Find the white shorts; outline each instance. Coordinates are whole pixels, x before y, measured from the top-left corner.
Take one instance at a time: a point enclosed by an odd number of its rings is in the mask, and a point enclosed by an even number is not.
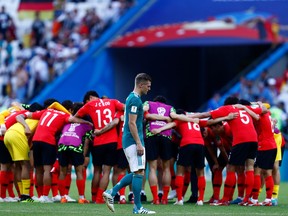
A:
[[[137,153],[136,144],[134,144],[130,146],[124,149],[123,149],[126,156],[127,160],[129,164],[130,170],[131,172],[135,172],[142,169],[144,170],[145,169],[146,161],[146,157],[145,146],[144,149],[144,154],[141,156],[137,155]]]

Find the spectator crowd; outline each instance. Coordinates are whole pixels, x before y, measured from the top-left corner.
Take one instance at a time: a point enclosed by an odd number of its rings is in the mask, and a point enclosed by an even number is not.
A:
[[[258,79],[254,80],[247,79],[246,77],[242,76],[239,81],[240,83],[240,90],[234,95],[240,98],[250,101],[262,101],[271,105],[271,116],[278,121],[278,128],[282,131],[287,141],[288,127],[288,70],[288,66],[281,76],[277,77],[271,76],[268,70],[263,71]],[[221,101],[221,95],[217,91],[213,96],[207,103],[207,110],[212,110],[222,105],[220,101]]]
[[[5,6],[1,6],[0,19],[0,104],[1,109],[7,108],[11,103],[11,101],[27,102],[36,95],[50,82],[67,70],[77,58],[87,50],[91,44],[101,36],[105,30],[115,23],[129,8],[133,6],[133,1],[129,0],[110,0],[106,7],[97,8],[96,6],[86,9],[86,11],[79,11],[76,2],[74,8],[67,8],[65,2],[55,7],[54,16],[53,20],[47,22],[42,20],[39,12],[35,12],[35,17],[31,25],[28,40],[23,39],[25,35],[16,35],[16,29],[22,26],[15,26],[12,16],[6,11]]]

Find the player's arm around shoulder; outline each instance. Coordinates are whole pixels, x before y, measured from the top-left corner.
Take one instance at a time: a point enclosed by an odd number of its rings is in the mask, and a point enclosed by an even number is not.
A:
[[[163,126],[159,128],[153,129],[151,132],[154,134],[158,134],[162,132],[163,131],[171,129],[175,127],[176,125],[176,123],[174,122],[170,122],[168,123]]]
[[[24,114],[20,114],[16,116],[16,118],[17,122],[18,122],[22,125],[23,125],[26,136],[30,136],[32,133],[29,126],[28,125],[25,121],[25,116]],[[26,112],[26,117],[28,117],[28,116],[32,117],[32,113],[28,112],[27,114]]]
[[[96,129],[94,130],[94,134],[95,136],[99,136],[110,130],[118,125],[120,121],[120,119],[116,117],[117,118],[114,118],[111,122],[106,125],[105,126],[104,128],[100,129]]]
[[[89,121],[85,120],[81,118],[75,117],[77,116],[70,115],[68,118],[68,122],[73,123],[87,124],[93,126],[93,123]]]

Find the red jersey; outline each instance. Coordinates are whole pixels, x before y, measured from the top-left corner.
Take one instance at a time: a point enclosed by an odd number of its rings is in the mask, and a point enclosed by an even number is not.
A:
[[[46,109],[44,110],[32,113],[32,118],[35,119],[39,119],[39,122],[37,128],[33,137],[32,141],[39,141],[47,143],[52,145],[56,145],[56,133],[61,131],[63,127],[66,123],[69,123],[69,119],[70,115],[64,112],[52,109]]]
[[[176,128],[177,132],[182,136],[182,138],[180,142],[180,147],[182,147],[189,144],[197,144],[204,145],[204,141],[201,133],[199,124],[191,122],[187,122],[175,120]]]
[[[212,130],[208,127],[206,129],[206,133],[207,133],[205,137],[204,137],[202,133],[202,136],[204,141],[204,145],[206,146],[210,145],[208,146],[217,146],[217,140],[215,135]]]
[[[26,110],[19,110],[21,111],[16,111],[11,113],[10,115],[5,118],[5,123],[6,129],[9,129],[13,124],[17,123],[16,116],[22,114],[24,114],[24,115],[26,118],[27,114],[26,116],[25,113],[29,112]]]
[[[124,111],[118,111],[116,114],[116,118],[119,118],[119,124],[117,125],[118,137],[117,145],[117,149],[122,149],[122,141],[123,131],[123,127],[124,121],[121,120],[121,116],[125,115],[124,114]],[[122,119],[124,120],[123,117]]]
[[[228,123],[226,122],[223,123],[224,130],[223,132],[219,134],[221,141],[221,143],[224,147],[226,151],[226,152],[230,152],[231,150],[233,139],[233,137],[232,132]]]
[[[91,118],[93,122],[95,130],[96,129],[102,129],[106,125],[112,121],[114,116],[117,111],[123,111],[124,107],[124,103],[123,105],[120,101],[113,99],[97,99],[87,103],[77,112],[77,116],[83,117],[88,114]],[[95,136],[94,141],[94,146],[117,142],[118,138],[116,126],[110,130],[104,133],[99,136]]]
[[[233,141],[232,146],[248,142],[256,142],[258,141],[252,118],[245,110],[241,110],[237,108],[232,105],[226,105],[214,110],[210,111],[210,113],[213,119],[226,116],[230,113],[232,112],[236,112],[239,114],[237,118],[228,121],[228,123],[231,129],[233,137]],[[262,110],[261,108],[256,108],[252,110],[257,114],[261,114]]]
[[[21,111],[16,111],[9,114],[5,119],[5,123],[4,123],[7,131],[12,125],[14,125],[16,122],[17,124],[16,116],[20,114],[23,114],[29,111],[26,110],[19,110]],[[0,135],[0,140],[4,140],[4,135],[2,135],[1,137]]]
[[[262,114],[260,115],[260,119],[257,121],[255,121],[255,126],[258,136],[258,151],[269,150],[277,148],[276,143],[274,137],[274,129],[272,123],[272,119],[269,111],[268,113]]]

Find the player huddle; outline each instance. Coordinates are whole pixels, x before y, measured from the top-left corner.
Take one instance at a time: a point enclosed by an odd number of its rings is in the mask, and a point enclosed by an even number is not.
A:
[[[175,205],[184,205],[183,199],[191,178],[192,195],[189,200],[197,205],[203,205],[206,182],[204,171],[206,157],[212,173],[213,194],[209,201],[210,205],[218,206],[222,205],[237,204],[245,206],[268,206],[277,205],[280,180],[279,168],[283,152],[284,140],[269,112],[269,106],[260,102],[253,103],[233,97],[228,97],[223,106],[209,112],[197,113],[191,113],[180,109],[176,111],[172,106],[167,104],[166,98],[158,95],[154,100],[143,103],[140,115],[144,130],[139,139],[144,140],[143,149],[139,146],[130,126],[125,125],[131,130],[131,144],[127,145],[124,122],[127,106],[116,99],[102,98],[94,91],[89,91],[84,96],[83,102],[77,102],[65,101],[61,103],[53,99],[46,100],[43,105],[36,103],[29,105],[15,104],[10,108],[0,113],[1,134],[0,139],[0,161],[1,165],[0,182],[0,202],[13,202],[11,201],[49,203],[55,201],[63,203],[70,202],[69,189],[71,182],[71,166],[75,167],[77,188],[79,193],[78,203],[90,203],[85,195],[86,169],[91,154],[93,167],[93,177],[91,185],[91,202],[99,204],[106,202],[110,210],[114,211],[114,199],[117,194],[120,205],[126,203],[125,188],[130,180],[117,189],[107,190],[111,171],[113,171],[112,183],[115,185],[131,172],[131,183],[134,177],[140,178],[139,167],[134,169],[129,158],[130,147],[135,144],[135,152],[143,158],[143,165],[141,169],[145,169],[146,159],[149,166],[148,181],[153,198],[152,203],[156,205],[160,204],[167,205],[169,198],[177,197]],[[133,213],[140,214],[151,214],[156,213],[145,209],[136,201]],[[224,167],[227,171],[224,186],[223,198],[219,198]],[[262,202],[258,202],[258,196],[264,184],[266,189],[266,199]],[[130,106],[130,118],[138,113],[137,106]],[[135,199],[139,199],[140,190],[133,190]],[[13,181],[18,193],[18,200],[13,191]],[[233,199],[236,184],[238,193],[237,198]],[[38,195],[34,197],[34,185]],[[134,202],[132,193],[129,202]],[[48,197],[52,189],[52,200]],[[125,136],[122,140],[123,128]],[[175,196],[169,193],[171,189]],[[176,170],[173,169],[176,162]]]

